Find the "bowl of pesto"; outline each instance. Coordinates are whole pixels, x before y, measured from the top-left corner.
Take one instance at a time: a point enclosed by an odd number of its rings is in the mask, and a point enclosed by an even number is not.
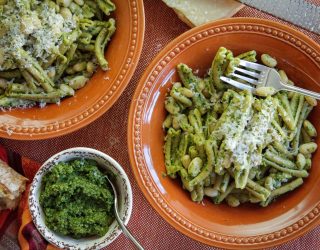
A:
[[[126,225],[130,219],[132,208],[132,192],[129,180],[125,172],[119,164],[111,157],[95,149],[80,147],[68,149],[58,153],[46,161],[41,167],[35,176],[30,189],[29,200],[29,205],[32,218],[37,230],[52,244],[60,248],[67,249],[100,249],[108,245],[120,235],[121,231],[114,217],[114,195],[105,175],[113,179],[118,191],[118,195],[120,216]]]

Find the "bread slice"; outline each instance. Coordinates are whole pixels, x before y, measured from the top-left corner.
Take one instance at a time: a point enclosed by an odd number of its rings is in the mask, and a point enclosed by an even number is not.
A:
[[[240,10],[244,5],[234,0],[163,0],[168,6],[174,9],[180,19],[184,22],[191,27],[202,25],[202,24],[219,19],[230,17]]]
[[[16,207],[18,202],[18,200],[13,196],[15,195],[11,194],[9,189],[4,185],[0,183],[0,211],[4,209],[12,209]]]
[[[21,194],[25,191],[27,179],[15,171],[10,167],[9,167],[7,163],[1,160],[0,161],[0,210],[7,209],[14,209],[18,204]]]

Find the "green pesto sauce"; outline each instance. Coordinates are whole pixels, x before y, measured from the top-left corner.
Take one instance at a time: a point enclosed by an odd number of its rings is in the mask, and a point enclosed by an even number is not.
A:
[[[46,224],[50,229],[63,235],[66,235],[77,239],[92,236],[104,236],[108,230],[109,226],[113,220],[113,207],[114,197],[108,182],[103,173],[99,170],[96,162],[91,160],[77,159],[67,162],[62,162],[53,167],[51,171],[46,174],[43,179],[40,196],[40,203],[44,211]]]

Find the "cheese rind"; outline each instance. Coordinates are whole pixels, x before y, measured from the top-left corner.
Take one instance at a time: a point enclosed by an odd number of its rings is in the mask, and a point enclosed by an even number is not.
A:
[[[163,0],[169,7],[173,8],[181,20],[191,27],[202,25],[202,24],[219,19],[230,17],[240,10],[244,5],[237,1],[231,0],[170,0]]]

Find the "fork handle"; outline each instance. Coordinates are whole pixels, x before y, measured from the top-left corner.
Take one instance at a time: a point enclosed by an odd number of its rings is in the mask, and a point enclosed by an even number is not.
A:
[[[116,219],[123,232],[127,238],[131,240],[136,247],[136,249],[140,250],[144,250],[144,249],[141,245],[134,237],[131,233],[123,223],[120,218],[120,217],[116,215]]]
[[[320,94],[316,92],[308,90],[298,87],[285,84],[283,84],[283,90],[287,90],[295,92],[308,96],[312,97],[316,99],[320,100]]]

